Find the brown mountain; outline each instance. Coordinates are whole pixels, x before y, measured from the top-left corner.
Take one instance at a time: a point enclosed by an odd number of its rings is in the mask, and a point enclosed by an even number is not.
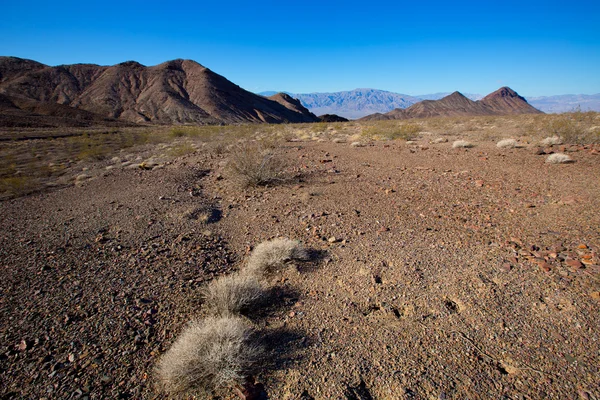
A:
[[[33,61],[9,57],[0,57],[0,93],[18,106],[19,101],[46,104],[58,104],[106,118],[139,123],[173,124],[186,123],[205,124],[259,122],[277,123],[290,122],[315,122],[319,119],[299,103],[291,101],[276,101],[249,92],[192,60],[173,60],[156,66],[148,67],[132,61],[112,66],[101,66],[90,64],[79,64],[51,67]]]
[[[523,114],[532,113],[543,113],[529,105],[526,100],[511,89],[507,87],[503,87],[478,101],[472,101],[459,92],[455,92],[439,100],[425,100],[415,104],[405,109],[395,109],[385,114],[373,114],[362,118],[359,120],[386,120],[401,119],[422,118],[443,116],[445,117],[468,116],[495,115]]]
[[[506,114],[531,114],[542,113],[541,111],[535,108],[528,103],[525,98],[524,98],[508,87],[503,87],[488,95],[479,101],[483,105],[497,113]]]

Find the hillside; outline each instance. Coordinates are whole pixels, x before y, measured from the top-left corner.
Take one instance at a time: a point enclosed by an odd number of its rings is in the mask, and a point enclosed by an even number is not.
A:
[[[530,105],[529,105],[525,99],[509,88],[503,87],[480,100],[476,101],[471,100],[463,95],[459,92],[455,92],[439,100],[425,100],[415,104],[405,109],[397,109],[385,114],[378,113],[360,119],[365,121],[376,120],[403,119],[437,117],[479,116],[488,115],[502,115],[542,113]]]
[[[111,66],[101,66],[89,64],[80,64],[51,67],[33,61],[10,57],[0,57],[0,93],[16,104],[16,100],[30,103],[57,104],[84,111],[106,118],[137,123],[172,124],[190,123],[203,124],[224,124],[254,122],[281,123],[286,122],[315,122],[319,119],[299,104],[290,107],[247,91],[192,60],[172,60],[156,66],[147,67],[133,61]]]

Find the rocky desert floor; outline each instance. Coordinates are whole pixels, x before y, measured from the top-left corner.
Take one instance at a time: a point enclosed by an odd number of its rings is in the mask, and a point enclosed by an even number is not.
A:
[[[237,147],[183,141],[175,145],[149,144],[116,152],[100,161],[70,162],[60,183],[0,202],[0,394],[2,399],[167,398],[155,388],[154,367],[189,320],[204,316],[201,288],[214,278],[238,270],[253,247],[273,237],[299,239],[315,256],[312,261],[290,266],[272,280],[275,295],[269,308],[250,319],[268,348],[269,358],[256,378],[270,399],[600,399],[600,158],[598,145],[564,145],[562,150],[576,161],[569,164],[548,164],[538,150],[539,138],[519,137],[520,148],[497,149],[497,137],[476,130],[419,134],[412,140],[362,140],[359,146],[349,137],[331,131],[320,139],[301,134],[289,136],[274,148],[287,163],[287,181],[262,187],[241,189],[230,177],[227,164]],[[474,148],[452,148],[456,139],[470,140]],[[224,390],[218,398],[235,398],[235,393]],[[543,152],[559,151],[557,145]]]

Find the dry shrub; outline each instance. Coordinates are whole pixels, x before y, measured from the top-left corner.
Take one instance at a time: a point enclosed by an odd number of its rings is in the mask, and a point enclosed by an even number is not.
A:
[[[455,148],[471,148],[475,146],[471,143],[467,141],[463,140],[456,140],[458,141],[454,141],[452,147]]]
[[[353,142],[349,145],[352,147],[366,147],[364,146],[366,145],[361,142],[355,141],[357,142]]]
[[[546,163],[558,164],[565,163],[569,163],[573,162],[573,161],[570,156],[567,155],[563,153],[556,153],[549,155],[546,159]]]
[[[160,387],[172,396],[191,396],[195,395],[206,396],[218,389],[228,387],[232,387],[243,384],[247,377],[253,374],[263,354],[263,349],[252,341],[252,331],[240,317],[222,317],[220,318],[209,318],[199,321],[192,321],[184,330],[169,350],[163,355],[158,364],[156,373]]]
[[[258,279],[254,275],[243,273],[237,273],[214,280],[203,290],[203,294],[205,301],[205,306],[212,315],[221,316],[226,316],[238,314],[246,310],[250,310],[265,298],[265,288]]]
[[[233,154],[228,164],[228,168],[231,178],[239,183],[242,187],[255,186],[260,186],[283,181],[286,166],[286,162],[278,155],[274,149],[260,143],[245,143],[238,146],[233,150]]]
[[[570,113],[565,113],[555,116],[548,120],[544,130],[551,135],[559,137],[563,139],[564,143],[575,144],[579,144],[600,143],[600,131],[589,125],[594,124],[597,113],[591,112],[583,112],[577,111]]]
[[[540,142],[541,144],[546,146],[559,145],[563,143],[562,139],[558,136],[551,136],[553,137],[548,137],[544,139]]]
[[[437,144],[444,143],[448,142],[448,139],[446,138],[437,138],[430,142],[433,144]]]
[[[506,139],[502,140],[497,143],[497,147],[501,149],[509,149],[517,147],[518,144],[516,140],[514,139]]]
[[[258,277],[267,276],[271,274],[284,265],[286,262],[296,260],[308,260],[309,256],[306,250],[299,241],[282,238],[279,238],[261,243],[254,249],[247,262],[246,270],[248,273]]]

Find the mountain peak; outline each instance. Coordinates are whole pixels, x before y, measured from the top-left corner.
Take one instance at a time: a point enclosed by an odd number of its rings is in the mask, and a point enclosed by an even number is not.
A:
[[[494,98],[496,97],[503,98],[507,97],[512,98],[519,98],[523,99],[519,94],[510,88],[505,86],[504,86],[484,97],[487,98]]]

